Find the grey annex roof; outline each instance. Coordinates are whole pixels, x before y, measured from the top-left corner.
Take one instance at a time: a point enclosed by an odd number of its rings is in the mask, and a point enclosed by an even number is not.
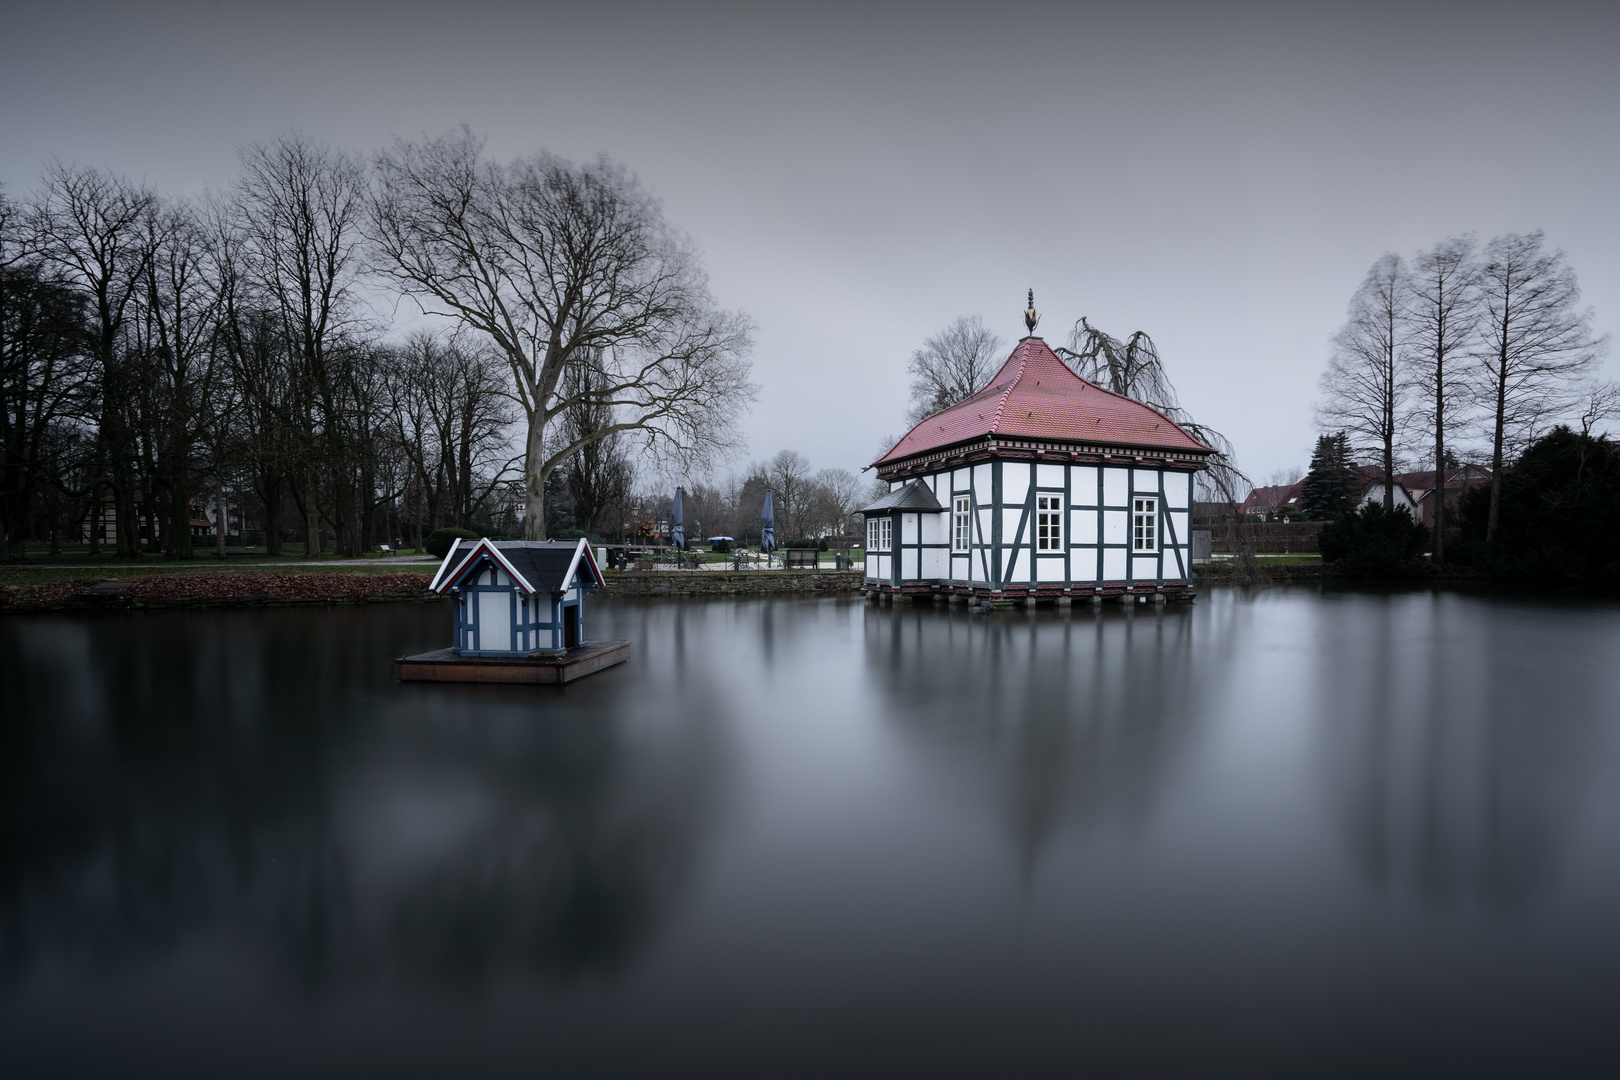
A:
[[[566,591],[569,570],[575,567],[575,559],[581,545],[579,541],[482,541],[458,539],[446,562],[454,561],[455,568],[446,580],[447,583],[460,577],[469,560],[477,557],[477,549],[492,547],[537,591],[556,593]],[[588,579],[590,571],[584,564],[579,567]]]
[[[902,512],[943,512],[945,508],[939,503],[932,490],[919,478],[908,483],[858,511],[864,514]]]

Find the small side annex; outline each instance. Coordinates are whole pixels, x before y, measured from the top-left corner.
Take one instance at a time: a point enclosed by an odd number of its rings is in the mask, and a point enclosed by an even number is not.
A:
[[[996,600],[1149,595],[1170,599],[1187,594],[1191,581],[1190,536],[1193,478],[1214,451],[1153,408],[1093,385],[1076,374],[1037,336],[1020,340],[1003,367],[983,390],[924,419],[873,465],[891,492],[866,508],[866,577],[869,594],[964,596]]]
[[[606,587],[590,545],[583,539],[576,542],[480,541],[459,540],[452,546],[429,588],[453,600],[455,620],[454,654],[467,657],[517,657],[545,653],[557,653],[587,644],[584,599],[589,591]]]

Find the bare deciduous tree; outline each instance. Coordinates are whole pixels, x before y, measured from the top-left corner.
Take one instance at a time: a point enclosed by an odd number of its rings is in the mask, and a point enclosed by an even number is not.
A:
[[[100,410],[96,456],[106,471],[102,479],[113,490],[118,557],[137,557],[133,430],[128,412],[134,389],[129,371],[118,353],[130,305],[138,301],[154,248],[157,196],[150,190],[102,170],[72,167],[54,161],[44,172],[43,189],[33,209],[34,249],[88,297],[91,353],[96,363]],[[100,527],[91,530],[91,554],[99,552]]]
[[[849,523],[863,503],[861,481],[854,473],[842,468],[826,468],[818,471],[815,476],[821,507],[819,515],[823,525],[842,533],[849,527]]]
[[[1582,435],[1590,437],[1608,422],[1620,418],[1620,382],[1605,381],[1588,384],[1581,408],[1579,419]]]
[[[1400,256],[1388,253],[1374,263],[1350,302],[1348,320],[1334,335],[1331,357],[1319,383],[1324,398],[1317,408],[1318,425],[1343,431],[1354,437],[1356,450],[1376,455],[1383,473],[1384,506],[1393,506],[1397,448],[1400,440],[1402,371],[1406,266]]]
[[[371,225],[376,265],[429,313],[445,315],[488,336],[507,361],[527,420],[525,536],[544,538],[547,477],[587,442],[633,431],[664,456],[691,465],[731,449],[737,413],[755,394],[748,378],[749,325],[744,317],[715,308],[694,246],[665,222],[660,206],[626,170],[605,158],[581,167],[543,152],[501,163],[485,160],[481,141],[466,131],[417,143],[400,142],[377,158]],[[586,400],[613,409],[614,423],[581,441],[548,438],[557,416]],[[601,377],[582,393],[568,394],[562,378],[571,363],[599,352]]]
[[[1478,268],[1473,237],[1455,237],[1444,240],[1414,258],[1408,278],[1405,304],[1410,346],[1407,377],[1417,396],[1417,419],[1433,448],[1436,476],[1434,526],[1432,560],[1437,563],[1444,562],[1445,478],[1448,461],[1446,434],[1461,421],[1469,402],[1468,370],[1464,360],[1477,339],[1477,316],[1479,309]]]
[[[1486,537],[1487,544],[1495,540],[1499,521],[1501,476],[1506,457],[1536,435],[1542,419],[1571,410],[1579,397],[1581,381],[1607,341],[1593,338],[1590,309],[1577,309],[1581,290],[1562,250],[1546,251],[1540,230],[1529,234],[1508,234],[1491,239],[1484,252],[1479,277],[1482,329],[1477,356],[1482,372],[1479,388],[1482,406],[1491,418],[1492,474]]]
[[[591,384],[604,378],[600,368],[600,354],[594,354],[571,365],[563,379],[565,396],[576,402],[566,410],[560,424],[560,440],[577,447],[564,466],[565,480],[573,502],[576,526],[591,536],[600,527],[609,508],[621,504],[630,494],[634,479],[622,431],[596,437],[597,433],[611,428],[614,423],[614,409],[593,395]]]
[[[777,522],[777,536],[784,538],[799,538],[804,534],[806,522],[814,513],[814,494],[810,462],[802,454],[792,450],[782,450],[773,457],[767,466],[766,474],[770,488],[774,495],[774,510]]]
[[[15,205],[0,193],[0,538],[0,562],[23,557],[29,507],[36,497],[61,480],[61,470],[53,467],[53,453],[80,413],[92,400],[85,385],[96,375],[85,341],[85,306],[80,295],[49,277],[39,265],[25,260],[20,216]],[[59,530],[52,528],[53,547]]]
[[[345,417],[348,391],[346,366],[359,357],[348,334],[354,327],[361,224],[365,203],[364,173],[358,164],[345,155],[295,132],[243,150],[235,203],[247,266],[261,292],[272,302],[281,319],[298,397],[292,427],[308,444],[294,473],[293,494],[304,518],[307,554],[320,552],[321,484],[329,475],[332,487],[329,511],[340,555],[358,555],[363,544],[355,514],[356,498],[350,428]]]
[[[943,330],[927,339],[912,355],[908,367],[912,377],[907,424],[914,426],[926,417],[975,393],[986,385],[1004,360],[1005,341],[984,326],[979,316],[958,318]]]
[[[167,495],[163,533],[167,554],[180,558],[192,557],[190,497],[195,450],[215,382],[215,339],[220,291],[212,277],[206,238],[192,207],[184,203],[164,206],[158,213],[158,234],[145,276],[145,286],[131,323],[141,367],[143,390],[152,407],[146,427],[152,431],[155,455],[153,474]]]

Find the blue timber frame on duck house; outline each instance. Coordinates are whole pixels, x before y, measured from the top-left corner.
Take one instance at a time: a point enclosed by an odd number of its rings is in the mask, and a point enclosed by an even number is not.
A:
[[[471,657],[510,657],[559,652],[586,644],[584,597],[591,589],[605,588],[605,581],[588,542],[481,541],[458,540],[451,548],[429,588],[452,599],[454,612],[455,653]]]

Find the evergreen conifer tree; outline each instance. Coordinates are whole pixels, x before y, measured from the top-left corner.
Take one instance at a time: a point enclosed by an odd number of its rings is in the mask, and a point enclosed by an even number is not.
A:
[[[1300,497],[1301,515],[1304,520],[1332,520],[1350,511],[1355,505],[1359,484],[1351,456],[1347,435],[1342,433],[1319,435],[1302,488]]]

